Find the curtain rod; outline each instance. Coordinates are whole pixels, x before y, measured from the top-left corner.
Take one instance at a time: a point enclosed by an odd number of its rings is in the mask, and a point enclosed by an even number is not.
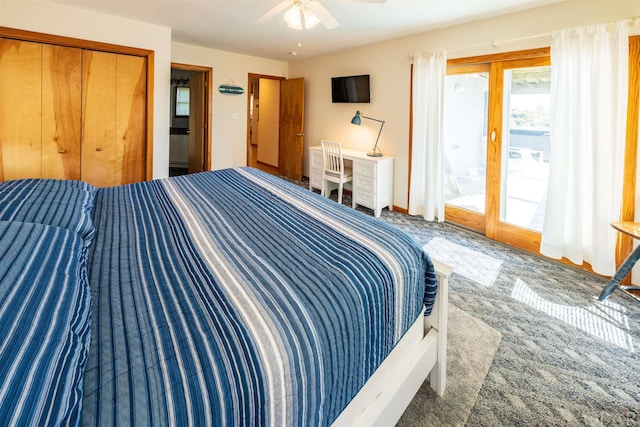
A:
[[[447,48],[447,52],[453,50],[465,49],[477,47],[490,46],[497,47],[503,44],[505,44],[551,36],[553,32],[547,32],[534,35],[515,38],[498,41],[486,42],[470,45],[459,46]],[[418,57],[428,57],[433,55],[433,52],[421,52],[405,55],[410,59],[414,59]],[[627,23],[634,27],[640,26],[640,16],[626,19]],[[609,26],[621,21],[625,21],[625,18],[620,20],[606,22],[605,25]]]

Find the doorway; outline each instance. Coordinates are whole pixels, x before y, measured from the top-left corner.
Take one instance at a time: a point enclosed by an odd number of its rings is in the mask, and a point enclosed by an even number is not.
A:
[[[208,67],[172,63],[171,76],[171,118],[169,164],[169,176],[175,176],[211,170],[211,136],[209,131],[211,122],[211,95],[210,90],[212,78],[212,69]]]
[[[278,174],[279,152],[279,115],[280,93],[280,82],[284,78],[278,77],[250,74],[249,78],[248,121],[247,154],[247,165],[272,174]]]
[[[304,139],[304,78],[285,79],[278,77],[253,74],[249,74],[248,79],[249,92],[247,110],[247,166],[258,168],[268,173],[283,175],[298,180],[302,180],[302,166]]]

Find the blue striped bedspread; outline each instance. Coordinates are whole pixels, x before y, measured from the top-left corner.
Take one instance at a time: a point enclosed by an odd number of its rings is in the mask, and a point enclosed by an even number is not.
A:
[[[326,426],[334,421],[419,315],[424,304],[431,308],[437,287],[433,266],[428,256],[411,238],[397,229],[285,181],[250,168],[237,168],[97,190],[92,220],[96,231],[89,255],[89,276],[93,299],[92,345],[84,377],[83,425],[115,425]]]
[[[79,425],[82,399],[83,373],[89,350],[91,299],[85,270],[83,265],[85,244],[78,234],[60,227],[15,221],[0,221],[0,426],[38,426]]]

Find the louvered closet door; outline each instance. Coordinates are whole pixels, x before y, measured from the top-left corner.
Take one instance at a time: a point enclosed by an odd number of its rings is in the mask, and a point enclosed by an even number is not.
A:
[[[82,180],[101,187],[116,185],[116,151],[115,146],[116,124],[116,54],[84,50],[83,56],[82,124],[82,141],[81,174]]]
[[[48,45],[44,44],[42,48],[42,174],[43,178],[72,179],[77,180],[81,178],[80,158],[81,150],[81,119],[82,49]]]
[[[42,48],[40,44],[36,43],[5,39],[0,40],[0,181],[24,178],[37,178],[42,176],[41,159],[42,146],[41,141],[41,98],[42,94],[41,85],[41,66]]]

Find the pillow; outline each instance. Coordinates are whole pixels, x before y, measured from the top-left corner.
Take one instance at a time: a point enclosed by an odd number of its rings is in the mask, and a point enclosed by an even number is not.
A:
[[[0,222],[0,336],[2,336],[0,356],[0,425],[80,425],[84,374],[89,348],[91,313],[91,299],[86,270],[81,263],[86,249],[80,236],[66,229],[39,224],[15,222]]]
[[[85,240],[85,245],[88,246],[94,233],[94,228],[91,219],[91,211],[96,190],[91,184],[80,181],[43,179],[26,179],[3,182],[0,186],[0,221],[15,221],[36,223],[61,227],[77,233]]]

